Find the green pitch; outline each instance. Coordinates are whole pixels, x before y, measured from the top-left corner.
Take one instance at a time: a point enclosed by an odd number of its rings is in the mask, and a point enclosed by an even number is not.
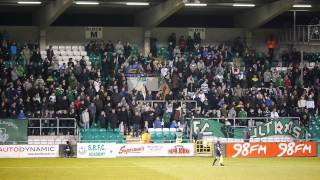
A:
[[[214,179],[225,180],[260,180],[264,179],[269,180],[320,180],[320,158],[297,158],[245,159],[225,159],[225,167],[216,166],[212,168],[212,158],[204,157],[193,157],[191,158],[127,158],[105,159],[65,159],[61,158],[45,159],[0,159],[0,180],[7,180],[79,180],[86,179],[84,180],[127,179],[147,180],[164,179],[181,179],[186,180],[190,179],[201,180],[210,180]]]

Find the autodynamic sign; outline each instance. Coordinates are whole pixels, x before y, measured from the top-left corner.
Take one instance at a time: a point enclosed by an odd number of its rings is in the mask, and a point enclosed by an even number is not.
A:
[[[284,157],[313,157],[317,156],[317,144],[313,142],[276,142],[272,143],[240,143],[226,144],[226,156],[229,157]]]
[[[1,145],[0,148],[0,158],[19,158],[46,157],[59,157],[59,145]]]
[[[77,157],[80,158],[110,158],[115,157],[115,143],[78,143],[77,146]]]
[[[193,156],[194,154],[194,147],[192,143],[188,143],[184,144],[117,144],[116,152],[118,157],[145,157],[164,156]]]

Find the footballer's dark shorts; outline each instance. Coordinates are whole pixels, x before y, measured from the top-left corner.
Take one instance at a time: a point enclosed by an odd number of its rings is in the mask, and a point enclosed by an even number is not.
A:
[[[216,150],[216,156],[221,156],[221,152],[218,150]]]

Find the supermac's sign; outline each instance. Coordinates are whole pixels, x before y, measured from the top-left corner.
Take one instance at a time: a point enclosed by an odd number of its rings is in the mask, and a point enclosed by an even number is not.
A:
[[[1,145],[0,148],[0,158],[19,158],[46,157],[59,157],[59,145]]]
[[[167,156],[193,156],[194,154],[194,145],[191,143],[186,143],[184,144],[117,144],[116,147],[116,151],[117,157],[148,157]]]
[[[273,143],[239,143],[227,144],[226,147],[226,153],[227,157],[234,157],[232,158],[239,157],[316,157],[317,155],[317,143],[313,142],[275,142]]]

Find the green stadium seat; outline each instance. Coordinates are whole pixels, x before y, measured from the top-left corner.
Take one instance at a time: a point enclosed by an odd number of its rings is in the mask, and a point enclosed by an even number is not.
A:
[[[80,138],[81,142],[116,142],[121,143],[119,142],[124,142],[124,136],[120,133],[119,129],[117,129],[114,131],[110,129],[107,130],[103,128],[93,128],[89,129],[80,129]]]

